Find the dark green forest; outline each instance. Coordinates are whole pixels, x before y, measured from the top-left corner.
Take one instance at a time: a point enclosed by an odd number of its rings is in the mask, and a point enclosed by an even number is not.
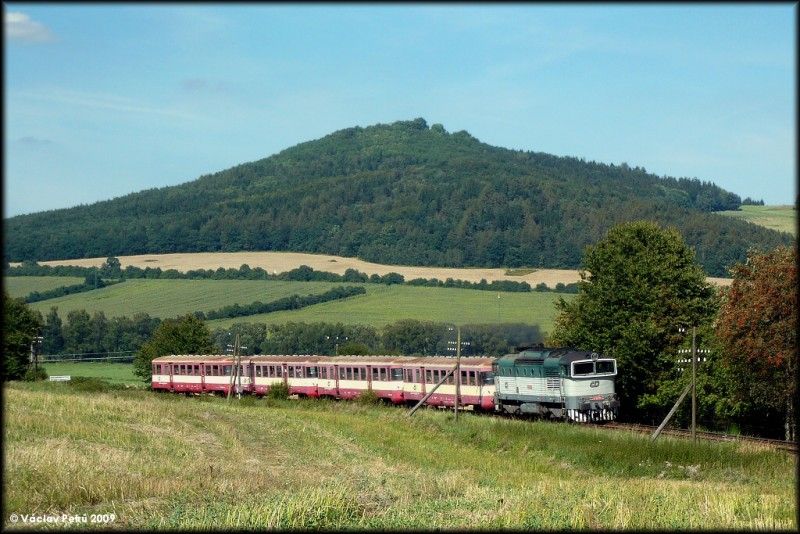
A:
[[[289,148],[275,155],[176,186],[148,190],[89,205],[18,216],[5,220],[5,261],[61,259],[151,253],[219,251],[297,251],[352,256],[375,262],[401,265],[578,268],[585,246],[599,241],[611,227],[624,221],[646,219],[677,227],[709,275],[726,276],[732,263],[745,260],[748,247],[767,249],[793,242],[791,236],[709,213],[738,208],[742,202],[739,196],[697,179],[658,177],[639,167],[588,162],[581,159],[505,149],[482,143],[464,131],[449,133],[441,126],[417,120],[350,128]]]

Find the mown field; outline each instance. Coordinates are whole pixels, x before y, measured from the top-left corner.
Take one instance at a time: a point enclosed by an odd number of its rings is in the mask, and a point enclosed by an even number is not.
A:
[[[133,365],[128,363],[84,362],[46,362],[40,364],[50,376],[62,376],[100,378],[114,384],[141,385],[145,383],[133,374]]]
[[[10,296],[15,298],[24,297],[34,291],[42,292],[54,289],[60,287],[80,284],[84,282],[84,278],[74,277],[58,277],[36,276],[27,276],[23,277],[4,277],[4,287]]]
[[[259,322],[278,324],[292,321],[364,324],[380,327],[401,319],[432,320],[459,324],[478,323],[507,323],[518,322],[540,326],[543,332],[551,331],[556,312],[554,303],[562,295],[567,301],[575,295],[546,292],[512,293],[450,288],[433,288],[399,285],[364,284],[367,294],[295,310],[212,321],[208,323],[211,328],[223,327],[235,322]],[[100,289],[33,303],[31,307],[45,314],[55,305],[63,320],[71,310],[86,309],[90,314],[100,310],[109,317],[145,312],[154,317],[166,318],[196,311],[207,311],[236,303],[248,304],[256,300],[266,302],[294,294],[306,295],[324,292],[338,284],[331,282],[298,282],[231,280],[156,280],[134,279]]]
[[[715,212],[722,215],[744,220],[749,222],[775,230],[796,235],[797,229],[797,213],[793,206],[756,206],[746,205],[741,207],[741,211],[729,211]]]
[[[143,390],[103,390],[90,384],[5,384],[4,469],[5,529],[21,528],[9,521],[10,514],[115,513],[113,527],[127,529],[261,528],[294,529],[665,529],[796,529],[795,458],[787,453],[731,444],[679,441],[666,438],[651,445],[646,436],[568,425],[465,414],[456,423],[450,412],[423,409],[410,419],[402,409],[346,402],[257,400],[252,398],[226,403],[224,399],[158,394]]]

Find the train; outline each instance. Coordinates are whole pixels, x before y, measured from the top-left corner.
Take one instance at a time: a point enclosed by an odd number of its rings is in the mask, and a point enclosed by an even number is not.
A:
[[[152,362],[152,390],[178,393],[245,394],[264,395],[276,384],[284,383],[290,395],[319,398],[353,399],[368,391],[392,404],[413,405],[424,399],[427,406],[454,407],[458,396],[458,407],[467,410],[539,416],[578,422],[602,422],[616,419],[619,407],[613,381],[617,373],[616,361],[594,352],[571,348],[536,347],[518,347],[517,352],[500,357],[463,357],[458,360],[458,376],[455,357],[276,355],[240,356],[239,373],[235,371],[236,359],[230,355],[172,355],[155,358]]]

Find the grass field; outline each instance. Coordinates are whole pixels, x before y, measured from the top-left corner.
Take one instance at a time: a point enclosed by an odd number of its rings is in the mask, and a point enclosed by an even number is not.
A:
[[[542,331],[551,331],[556,313],[554,302],[562,295],[567,301],[576,295],[545,292],[512,293],[450,288],[431,288],[410,286],[366,284],[367,294],[338,301],[333,301],[300,309],[238,318],[209,321],[209,326],[213,328],[227,326],[235,322],[263,322],[273,324],[280,324],[288,322],[341,322],[347,324],[367,324],[378,327],[403,319],[431,320],[459,324],[482,323],[486,324],[519,322],[527,324],[539,325]]]
[[[20,297],[25,297],[33,291],[38,291],[40,292],[54,289],[59,287],[80,284],[84,282],[84,278],[74,277],[57,277],[35,276],[26,276],[22,277],[4,277],[4,286],[10,296],[15,298]]]
[[[111,383],[116,384],[141,385],[144,382],[133,374],[133,365],[128,363],[84,362],[48,362],[41,365],[46,371],[51,376],[57,375],[61,376],[68,375],[72,377],[86,377],[101,378]]]
[[[137,312],[145,312],[152,316],[164,318],[176,316],[196,311],[207,311],[236,303],[248,304],[258,300],[266,302],[295,294],[306,295],[324,292],[338,284],[326,282],[298,282],[231,280],[156,280],[134,279],[94,291],[69,295],[32,304],[31,307],[45,314],[53,306],[57,306],[59,314],[64,319],[70,310],[83,308],[89,312],[102,311],[108,317],[125,315],[130,316]]]
[[[367,294],[341,300],[324,303],[296,310],[213,321],[208,322],[212,328],[223,327],[235,322],[260,322],[279,324],[291,321],[315,322],[320,321],[350,324],[367,324],[379,327],[401,319],[413,319],[449,322],[458,324],[519,322],[537,325],[545,332],[551,331],[556,311],[553,303],[561,296],[568,300],[575,295],[546,292],[512,293],[449,288],[433,288],[399,285],[364,284]],[[232,280],[142,280],[136,279],[90,292],[75,294],[35,303],[30,306],[45,314],[55,305],[62,319],[73,309],[86,309],[90,314],[100,310],[108,317],[145,312],[155,317],[167,318],[195,311],[207,311],[235,303],[248,304],[256,300],[265,302],[297,293],[301,295],[324,292],[338,283],[322,282],[246,281]]]
[[[797,213],[792,206],[756,206],[746,205],[741,207],[741,211],[729,211],[715,212],[722,215],[740,219],[762,226],[772,229],[796,235],[797,225]]]
[[[646,436],[568,425],[465,414],[455,423],[450,412],[423,409],[411,419],[399,408],[361,405],[354,402],[246,400],[227,404],[223,398],[190,398],[141,390],[81,391],[77,384],[49,383],[5,385],[4,467],[5,529],[25,527],[8,521],[11,514],[115,513],[113,527],[127,529],[264,528],[283,529],[608,529],[796,529],[794,472],[796,459],[787,453],[729,444],[680,442],[666,438],[651,445]]]

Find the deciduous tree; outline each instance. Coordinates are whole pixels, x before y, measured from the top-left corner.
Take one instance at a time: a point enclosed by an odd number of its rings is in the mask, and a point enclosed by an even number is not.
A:
[[[750,252],[745,263],[735,265],[731,270],[733,282],[725,295],[715,332],[724,348],[724,360],[737,371],[735,385],[738,395],[764,409],[778,410],[784,413],[786,439],[793,439],[796,434],[796,403],[797,303],[797,248],[780,247],[766,253]]]
[[[3,381],[21,379],[28,367],[31,342],[39,333],[42,327],[43,321],[40,313],[31,309],[20,299],[10,298],[4,290],[3,297],[4,316],[3,327]]]
[[[717,298],[713,289],[705,280],[705,273],[695,261],[695,256],[676,229],[663,229],[653,222],[639,221],[613,227],[604,239],[587,249],[582,263],[580,293],[570,303],[561,298],[557,304],[560,311],[551,340],[552,344],[575,347],[597,351],[617,359],[618,365],[617,391],[621,401],[621,416],[629,418],[646,416],[646,412],[640,404],[644,395],[655,392],[661,379],[674,366],[674,355],[684,336],[678,330],[679,326],[697,325],[710,320],[717,308]]]
[[[213,340],[207,325],[192,314],[189,314],[175,319],[166,319],[158,327],[150,340],[141,347],[134,360],[134,373],[146,381],[151,381],[151,363],[154,358],[171,354],[208,354],[214,351]]]

